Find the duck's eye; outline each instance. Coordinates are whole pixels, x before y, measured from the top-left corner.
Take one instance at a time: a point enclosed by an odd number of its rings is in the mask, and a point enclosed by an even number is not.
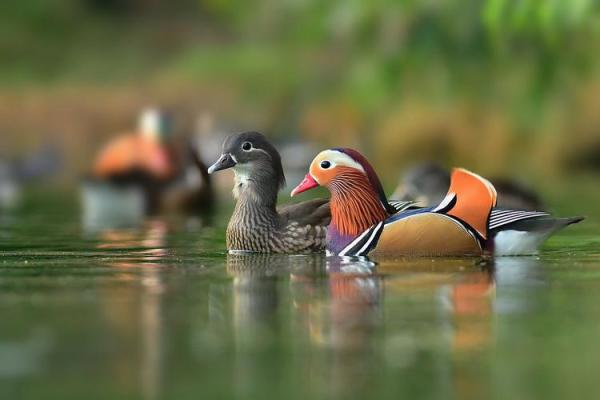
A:
[[[249,142],[244,142],[242,145],[242,150],[246,151],[250,151],[252,148],[252,144]]]
[[[322,161],[320,165],[322,169],[326,169],[330,168],[331,164],[329,161],[325,160],[326,161]]]

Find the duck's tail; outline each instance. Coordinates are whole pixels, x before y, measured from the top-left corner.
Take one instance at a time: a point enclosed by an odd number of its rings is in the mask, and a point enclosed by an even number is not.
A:
[[[498,256],[532,255],[537,253],[541,244],[553,234],[569,225],[580,222],[585,218],[580,216],[575,217],[555,218],[545,213],[540,216],[533,216],[529,218],[506,223],[490,229],[490,238],[487,250]],[[514,214],[518,211],[512,211]]]
[[[496,191],[491,183],[482,177],[464,169],[457,168],[452,171],[451,181],[448,193],[444,199],[433,211],[451,216],[463,223],[473,230],[484,240],[488,238],[488,221],[492,209],[496,204],[497,195]]]

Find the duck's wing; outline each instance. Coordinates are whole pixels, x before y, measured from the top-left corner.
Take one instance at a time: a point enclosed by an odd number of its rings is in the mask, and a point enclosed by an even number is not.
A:
[[[541,211],[536,211],[514,210],[502,208],[494,208],[491,212],[488,227],[490,231],[501,229],[510,225],[516,222],[539,217],[550,216],[549,213]]]
[[[482,239],[487,239],[488,235],[488,222],[493,207],[495,207],[497,200],[497,194],[495,189],[491,183],[482,177],[464,169],[458,168],[453,170],[450,187],[446,196],[438,206],[433,209],[434,212],[450,216],[464,224],[468,229],[472,230]]]
[[[314,199],[298,203],[290,204],[278,208],[279,215],[287,222],[291,221],[295,221],[301,226],[307,225],[318,226],[325,226],[329,225],[331,218],[330,208],[328,199]]]
[[[409,210],[423,208],[418,205],[418,202],[414,201],[391,200],[390,200],[388,202],[396,211],[396,213]]]

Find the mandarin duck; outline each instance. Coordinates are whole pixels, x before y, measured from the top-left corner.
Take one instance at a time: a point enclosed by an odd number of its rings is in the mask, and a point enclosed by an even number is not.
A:
[[[450,171],[435,163],[423,163],[412,167],[404,173],[398,186],[391,197],[395,199],[407,201],[415,201],[424,206],[435,206],[446,196],[450,181]],[[497,207],[510,209],[538,211],[544,208],[543,204],[538,194],[524,184],[515,180],[497,177],[490,180],[497,192]]]
[[[98,154],[93,165],[93,175],[97,178],[103,179],[126,180],[129,176],[143,174],[159,181],[167,180],[175,176],[176,170],[174,165],[172,152],[166,142],[170,134],[170,125],[169,118],[158,109],[151,108],[143,111],[139,120],[139,126],[136,132],[119,136],[110,141]]]
[[[160,197],[165,187],[177,177],[179,169],[173,149],[167,142],[171,130],[169,117],[158,109],[150,108],[144,110],[140,116],[137,131],[117,136],[101,149],[94,162],[92,169],[92,175],[86,184],[100,186],[109,185],[113,188],[128,187],[134,187],[141,190],[146,208],[145,212],[154,213],[160,209]]]
[[[231,252],[241,251],[273,253],[299,253],[325,250],[326,227],[330,220],[328,199],[316,199],[289,205],[280,208],[276,207],[278,191],[286,184],[280,155],[273,145],[259,132],[247,132],[230,136],[224,141],[220,158],[208,169],[209,173],[232,168],[234,172],[235,180],[233,191],[234,197],[237,201],[226,231],[227,248]]]
[[[553,233],[567,225],[581,221],[582,217],[564,218],[554,218],[544,212],[492,209],[496,204],[497,194],[492,184],[482,177],[463,169],[454,169],[447,195],[437,206],[398,211],[388,202],[379,179],[370,163],[357,151],[345,148],[324,150],[312,161],[309,172],[304,179],[292,192],[292,196],[320,185],[326,187],[330,192],[331,221],[327,233],[327,250],[329,254],[344,256],[454,256],[479,255],[488,252],[499,255],[533,254],[544,240]]]
[[[171,139],[172,126],[170,116],[158,109],[150,108],[144,110],[140,116],[138,128],[136,132],[119,136],[108,143],[99,153],[93,166],[92,176],[86,183],[90,198],[98,200],[93,203],[102,205],[105,191],[115,199],[123,197],[123,203],[127,203],[128,196],[121,196],[126,193],[140,192],[133,197],[141,197],[142,213],[169,212],[181,212],[189,214],[200,214],[211,209],[213,201],[213,192],[210,178],[200,157],[197,143],[191,140],[177,141]],[[135,206],[140,200],[129,202]]]

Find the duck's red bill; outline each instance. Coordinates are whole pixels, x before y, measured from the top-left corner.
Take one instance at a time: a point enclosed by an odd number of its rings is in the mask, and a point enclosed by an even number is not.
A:
[[[291,195],[292,197],[298,194],[308,190],[316,187],[320,185],[315,181],[315,180],[309,173],[305,177],[299,185],[298,185],[292,190]]]

